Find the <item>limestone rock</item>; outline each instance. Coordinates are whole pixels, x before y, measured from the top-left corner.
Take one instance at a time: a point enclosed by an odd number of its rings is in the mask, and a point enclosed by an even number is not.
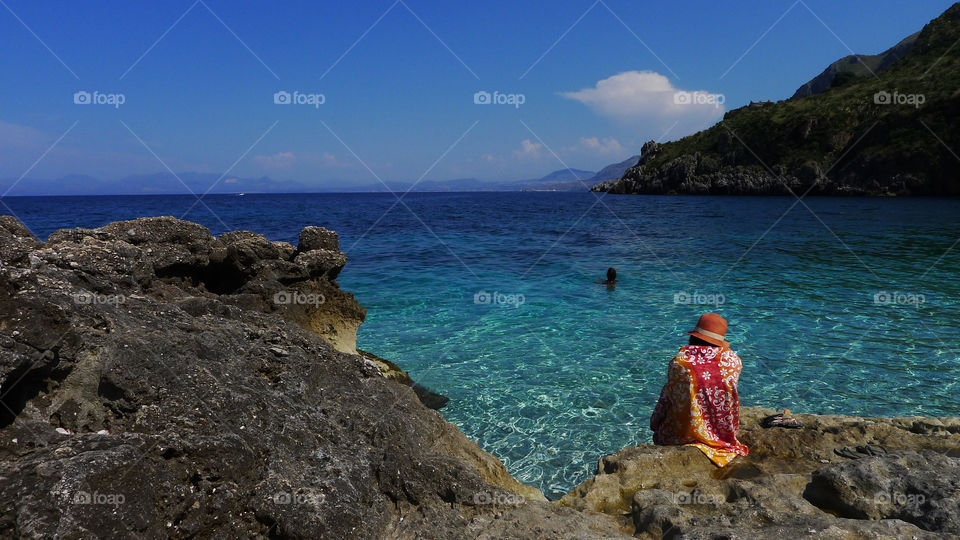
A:
[[[300,234],[297,250],[302,253],[315,250],[322,250],[340,252],[338,234],[322,227],[310,226],[303,229]]]
[[[32,250],[36,248],[39,244],[30,231],[18,221],[10,216],[0,216],[0,255],[3,261],[17,262],[25,258]]]
[[[960,418],[868,418],[795,414],[805,425],[804,429],[760,428],[760,420],[775,411],[757,408],[741,408],[741,440],[750,446],[750,455],[718,469],[695,447],[667,447],[648,445],[627,448],[599,460],[596,474],[563,497],[559,503],[573,508],[617,515],[631,514],[637,535],[643,538],[679,537],[696,538],[739,535],[752,538],[810,538],[940,537],[944,534],[956,534],[960,479]],[[869,444],[886,449],[890,455],[849,460],[833,450]]]
[[[314,250],[298,254],[294,260],[295,264],[299,265],[307,271],[310,277],[324,277],[330,280],[334,280],[345,265],[347,261],[346,256],[342,253],[337,251],[321,250]]]
[[[841,516],[858,519],[878,519],[895,518],[917,525],[923,529],[960,535],[960,459],[929,451],[918,452],[906,451],[884,456],[867,457],[833,465],[816,470],[804,495],[817,506],[836,512]]]
[[[229,233],[216,239],[198,225],[169,218],[153,218],[116,223],[97,229],[58,231],[45,243],[38,242],[8,218],[0,219],[0,245],[18,248],[0,250],[0,525],[0,538],[359,538],[408,537],[611,538],[628,536],[633,528],[621,518],[548,504],[540,492],[511,478],[502,463],[420,402],[411,384],[385,378],[368,359],[331,344],[330,335],[316,331],[315,324],[337,324],[337,332],[354,334],[364,308],[326,276],[291,273],[293,246],[269,242],[255,233]]]

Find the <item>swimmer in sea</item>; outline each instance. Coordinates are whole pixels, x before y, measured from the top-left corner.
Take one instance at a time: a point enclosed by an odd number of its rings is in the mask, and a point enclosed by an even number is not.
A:
[[[597,282],[604,285],[610,289],[615,289],[617,282],[617,273],[616,268],[610,267],[607,271],[605,280],[601,279],[598,279]]]

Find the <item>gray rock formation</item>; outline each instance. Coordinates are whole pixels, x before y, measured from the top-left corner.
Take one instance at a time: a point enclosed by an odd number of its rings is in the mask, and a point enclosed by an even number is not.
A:
[[[741,440],[750,446],[750,455],[718,470],[697,448],[644,446],[628,448],[600,460],[596,475],[567,494],[560,502],[570,507],[617,515],[630,514],[640,538],[707,538],[728,537],[763,538],[939,538],[959,532],[960,511],[960,418],[870,418],[794,415],[805,424],[804,429],[760,428],[760,419],[774,411],[754,408],[743,408]],[[838,455],[835,450],[867,445],[890,454],[852,459]]]
[[[725,165],[713,156],[699,153],[684,154],[659,167],[651,167],[646,165],[659,151],[661,145],[653,141],[645,143],[638,163],[626,171],[621,178],[606,181],[592,187],[590,191],[617,194],[702,195],[789,195],[791,191],[799,196],[812,188],[818,195],[858,195],[875,194],[882,191],[881,187],[869,183],[863,186],[841,185],[832,185],[827,182],[818,164],[812,163],[792,173],[780,168],[774,170],[776,176],[762,169]]]
[[[303,229],[299,236],[298,251],[305,252],[316,250],[339,251],[339,239],[337,233],[321,227],[310,226]]]
[[[401,369],[354,352],[343,332],[363,320],[364,310],[332,280],[346,263],[333,233],[307,228],[298,248],[243,231],[214,237],[200,225],[169,218],[146,218],[89,229],[58,231],[42,244],[14,219],[4,217],[0,224],[0,538],[407,538],[518,537],[587,538],[623,536],[624,520],[550,505],[537,490],[514,481],[497,458],[485,452],[435,412],[422,405]]]
[[[923,529],[960,535],[960,459],[929,451],[917,452],[907,451],[888,455],[867,457],[822,468],[813,473],[811,483],[807,486],[804,496],[819,507],[831,510],[844,517],[858,519],[897,519],[914,524]]]

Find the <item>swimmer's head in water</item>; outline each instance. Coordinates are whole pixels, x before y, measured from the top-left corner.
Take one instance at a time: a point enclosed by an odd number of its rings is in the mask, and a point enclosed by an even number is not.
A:
[[[608,281],[616,281],[617,275],[615,268],[611,267],[607,270],[606,276],[607,280]]]

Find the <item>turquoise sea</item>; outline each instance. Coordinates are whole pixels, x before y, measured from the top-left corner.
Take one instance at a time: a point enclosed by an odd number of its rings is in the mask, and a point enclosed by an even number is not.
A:
[[[960,199],[871,199],[612,196],[586,193],[416,193],[398,202],[392,194],[346,194],[207,196],[200,205],[192,196],[4,198],[0,212],[15,214],[42,239],[58,228],[96,225],[148,215],[172,215],[203,223],[215,233],[244,228],[294,243],[301,227],[318,224],[338,231],[349,261],[338,282],[369,310],[359,336],[359,347],[399,363],[423,384],[452,398],[442,415],[503,460],[514,476],[556,498],[591,475],[599,458],[625,446],[650,441],[648,423],[667,365],[701,312],[718,311],[730,321],[728,338],[745,362],[740,384],[741,403],[807,412],[858,415],[960,415],[960,271]],[[610,265],[618,270],[620,281],[614,290],[595,284]]]

